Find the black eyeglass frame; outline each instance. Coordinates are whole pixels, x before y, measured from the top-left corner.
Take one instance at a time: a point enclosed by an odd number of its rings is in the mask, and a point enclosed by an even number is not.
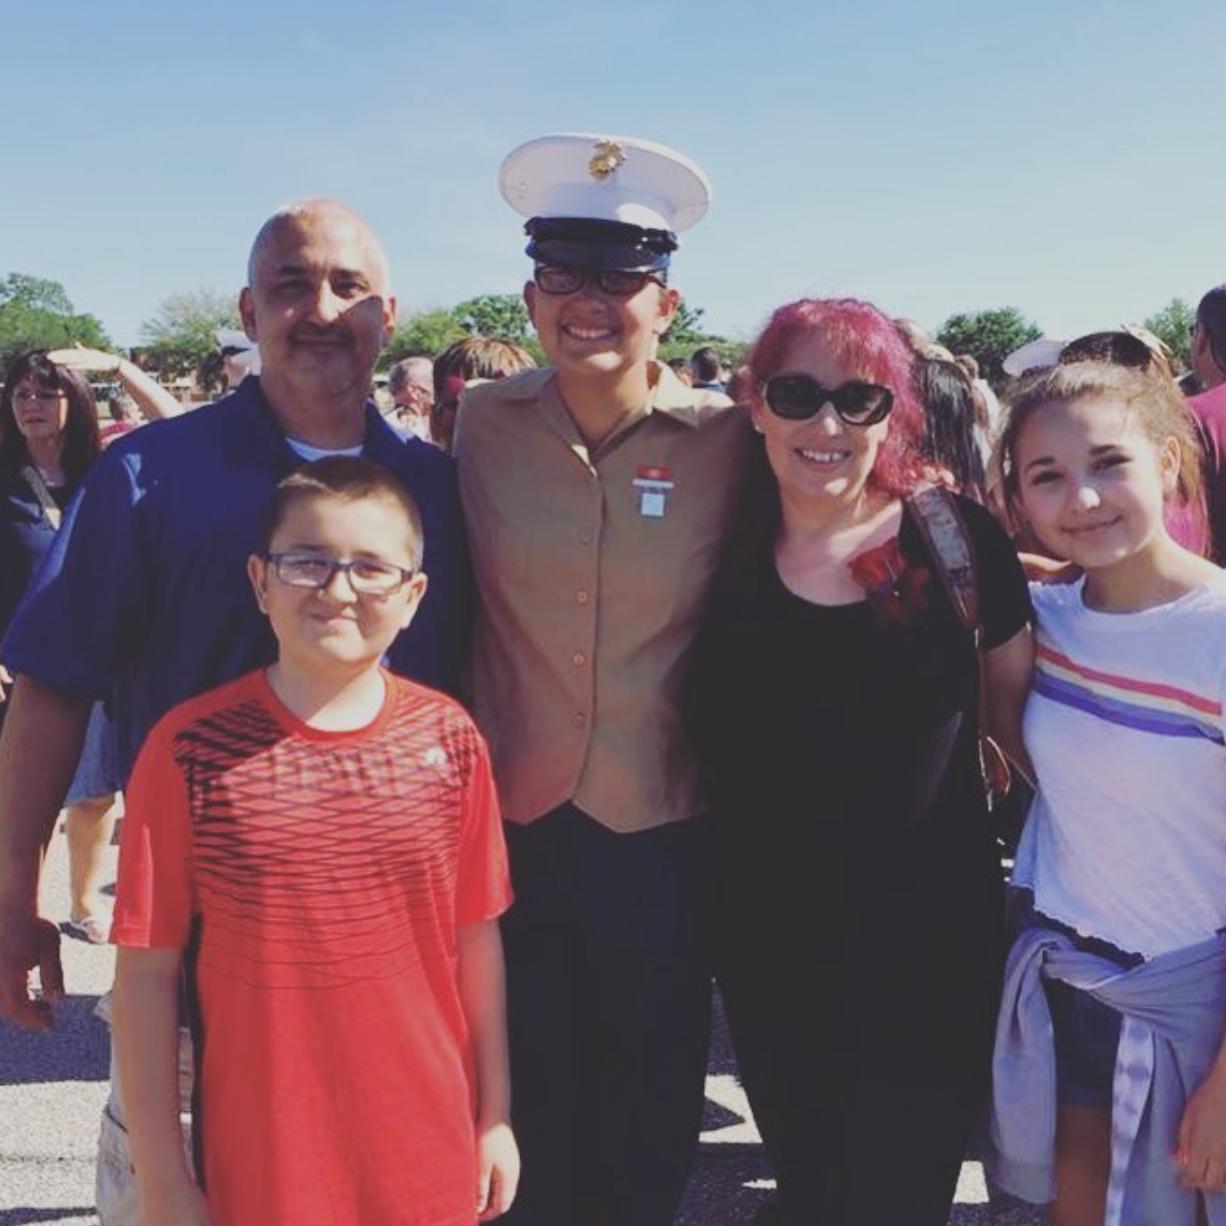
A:
[[[852,380],[830,390],[810,375],[796,373],[771,375],[762,385],[762,398],[774,415],[789,421],[809,420],[819,414],[828,402],[842,422],[850,426],[865,427],[884,421],[894,407],[894,394],[885,386],[861,380]],[[801,406],[805,411],[799,413],[792,407],[781,408],[784,381],[790,381],[794,387],[806,389]],[[877,402],[866,412],[856,413],[855,406],[857,399],[864,400],[868,395],[879,396]]]
[[[618,269],[604,270],[592,270],[560,265],[537,264],[533,271],[533,282],[541,292],[553,296],[567,296],[579,292],[594,281],[603,294],[616,299],[629,299],[639,292],[650,282],[665,288],[667,284],[657,272]],[[542,281],[542,274],[564,274],[575,280],[572,288],[551,288]],[[625,278],[624,282],[617,282],[616,278]]]
[[[318,591],[325,590],[339,571],[345,573],[351,588],[357,595],[390,596],[399,591],[417,575],[418,571],[404,568],[380,559],[360,558],[343,561],[321,554],[298,550],[267,552],[262,555],[265,562],[272,567],[277,579],[287,586]],[[322,581],[309,583],[286,578],[281,565],[287,560],[326,564],[328,569]],[[355,568],[374,565],[389,572],[397,572],[400,578],[388,587],[372,587],[356,577]]]

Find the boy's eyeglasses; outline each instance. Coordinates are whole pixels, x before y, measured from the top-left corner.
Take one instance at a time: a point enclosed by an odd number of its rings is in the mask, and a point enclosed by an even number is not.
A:
[[[534,270],[533,279],[539,290],[550,295],[561,296],[575,293],[594,280],[599,289],[608,296],[616,298],[629,298],[637,294],[649,281],[664,287],[665,282],[659,277],[649,272],[618,270],[592,270],[550,265],[538,265]]]
[[[289,586],[321,590],[327,587],[336,573],[344,572],[354,592],[359,594],[384,596],[392,594],[414,577],[415,572],[381,560],[364,558],[342,561],[321,554],[300,552],[265,553],[265,559],[281,582]]]
[[[893,407],[893,393],[885,386],[859,381],[850,381],[830,390],[808,374],[781,374],[770,377],[763,386],[763,395],[768,406],[777,417],[794,421],[805,420],[817,415],[827,402],[844,423],[855,426],[868,426],[884,420]]]

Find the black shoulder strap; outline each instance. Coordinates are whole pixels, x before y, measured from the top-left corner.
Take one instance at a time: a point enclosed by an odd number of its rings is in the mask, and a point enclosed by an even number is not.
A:
[[[947,594],[960,620],[966,629],[977,635],[980,626],[979,597],[975,553],[965,520],[952,493],[940,486],[926,486],[913,493],[907,500],[906,505],[927,546],[931,559],[935,562]]]

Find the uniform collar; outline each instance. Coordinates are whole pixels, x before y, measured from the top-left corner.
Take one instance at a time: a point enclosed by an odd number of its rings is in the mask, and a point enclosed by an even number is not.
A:
[[[696,392],[682,382],[667,364],[654,360],[650,364],[648,398],[641,414],[633,414],[616,432],[615,438],[647,414],[657,414],[691,427],[696,427],[710,406],[712,393]],[[533,401],[549,425],[570,443],[579,438],[578,432],[561,399],[552,368],[541,368],[516,375],[503,383],[503,394],[508,400]]]

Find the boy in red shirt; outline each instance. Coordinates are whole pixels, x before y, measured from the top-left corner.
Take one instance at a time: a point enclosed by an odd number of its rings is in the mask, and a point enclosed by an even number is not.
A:
[[[367,460],[337,456],[307,464],[278,486],[262,553],[248,560],[252,585],[279,643],[278,662],[174,708],[151,730],[129,785],[113,940],[120,946],[114,1000],[115,1041],[127,1104],[143,1226],[469,1226],[501,1214],[514,1199],[519,1159],[510,1129],[502,953],[496,918],[511,901],[505,851],[485,746],[467,715],[450,699],[385,672],[379,662],[425,593],[420,518],[403,486]],[[176,1011],[180,968],[185,968],[197,1058],[195,1159],[199,1189],[183,1159],[176,1093]]]

